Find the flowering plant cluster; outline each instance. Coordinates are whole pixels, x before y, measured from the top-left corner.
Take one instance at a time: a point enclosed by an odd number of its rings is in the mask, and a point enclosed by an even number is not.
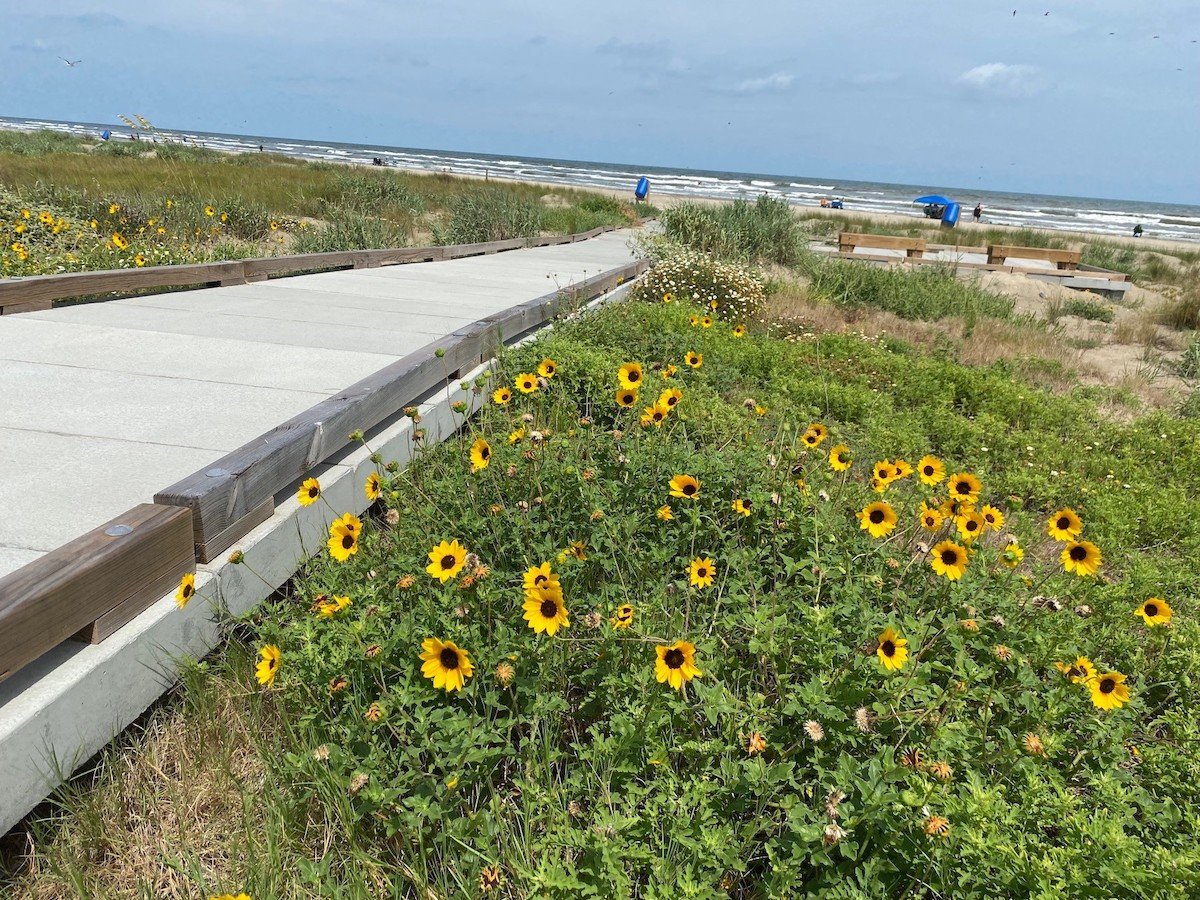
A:
[[[1200,548],[1194,497],[1200,442],[1190,423],[1118,426],[1080,419],[1080,402],[1037,395],[997,373],[976,373],[840,335],[795,343],[718,321],[705,328],[706,307],[652,298],[569,322],[466,388],[491,400],[455,441],[426,448],[413,410],[414,458],[406,470],[380,457],[363,487],[371,515],[336,514],[322,558],[259,623],[254,652],[259,689],[293,726],[285,779],[328,801],[358,843],[381,847],[405,881],[437,895],[650,896],[688,888],[696,896],[792,896],[849,891],[995,897],[1064,891],[1096,896],[1166,896],[1200,886],[1198,740],[1191,687],[1200,676],[1190,570],[1162,549]],[[1065,471],[1061,434],[1081,431],[1098,448]],[[1162,480],[1152,456],[1170,457],[1180,495],[1133,494]],[[299,503],[326,503],[317,478],[299,486]]]
[[[705,308],[705,313],[730,323],[749,323],[761,320],[766,298],[764,281],[754,270],[744,265],[719,261],[706,254],[665,242],[655,244],[655,265],[634,291],[641,299],[670,303],[674,301]]]

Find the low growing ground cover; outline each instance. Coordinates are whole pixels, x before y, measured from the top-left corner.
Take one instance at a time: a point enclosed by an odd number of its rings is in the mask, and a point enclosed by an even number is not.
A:
[[[725,319],[732,295],[754,294],[741,275],[721,283],[711,268],[702,280],[647,287],[642,298],[577,319],[506,357],[494,378],[465,386],[491,401],[452,442],[422,449],[403,473],[383,459],[363,489],[379,502],[370,517],[338,516],[325,549],[285,595],[237,627],[229,652],[191,672],[179,705],[152,734],[181,733],[180,747],[148,775],[135,752],[113,760],[98,789],[71,798],[71,814],[38,835],[19,897],[103,893],[118,877],[152,897],[169,884],[177,895],[471,897],[977,897],[1022,896],[1168,897],[1200,891],[1196,590],[1200,531],[1200,436],[1196,424],[1157,414],[1125,426],[1103,420],[1083,396],[1051,397],[995,367],[968,368],[895,341],[800,333]],[[305,502],[323,503],[317,482],[300,488]],[[120,861],[137,851],[135,873]]]

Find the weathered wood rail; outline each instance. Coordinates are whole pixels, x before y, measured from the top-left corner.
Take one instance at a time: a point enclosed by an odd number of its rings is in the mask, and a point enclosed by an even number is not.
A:
[[[155,495],[155,503],[138,507],[0,579],[0,681],[72,636],[91,641],[101,640],[165,594],[198,562],[209,562],[273,513],[275,497],[316,466],[348,446],[352,431],[366,432],[421,401],[559,315],[608,292],[645,271],[648,263],[638,260],[477,321],[402,358]],[[464,256],[526,246],[524,240],[444,249]],[[357,251],[382,261],[392,251]],[[575,237],[540,239],[545,244],[570,242]]]
[[[565,235],[552,235],[459,245],[345,251],[258,258],[246,260],[46,275],[0,280],[0,315],[51,309],[55,300],[110,294],[118,296],[138,291],[170,287],[225,286],[258,282],[269,278],[336,269],[365,268],[421,262],[450,260],[527,248],[580,242],[617,229],[613,226],[603,226],[584,232]]]

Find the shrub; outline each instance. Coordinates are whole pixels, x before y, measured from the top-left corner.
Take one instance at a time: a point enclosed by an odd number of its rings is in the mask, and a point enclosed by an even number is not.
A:
[[[1191,341],[1182,354],[1177,364],[1177,371],[1180,376],[1186,379],[1195,379],[1200,378],[1200,336]]]
[[[455,196],[450,203],[448,223],[433,230],[438,244],[463,244],[496,241],[522,237],[534,237],[540,232],[543,211],[539,203],[499,188],[487,188]]]
[[[720,262],[705,254],[682,248],[664,242],[656,245],[652,252],[654,256],[651,270],[636,289],[636,297],[654,302],[671,302],[676,300],[693,304],[728,322],[747,323],[761,318],[766,298],[763,281],[752,270],[737,264]]]
[[[807,246],[807,238],[792,210],[784,200],[763,195],[752,204],[740,199],[731,204],[713,205],[686,203],[664,210],[659,217],[665,233],[670,239],[695,249],[729,259],[748,261],[768,261],[790,266],[799,261]]]
[[[1200,266],[1193,265],[1188,268],[1184,281],[1184,286],[1175,297],[1164,304],[1159,313],[1159,321],[1163,324],[1179,330],[1200,330]]]
[[[1111,323],[1116,315],[1112,309],[1098,302],[1079,298],[1072,298],[1062,303],[1061,315],[1068,315],[1089,320],[1101,321],[1107,323]]]
[[[300,254],[359,249],[383,249],[407,246],[408,233],[389,220],[355,211],[344,209],[335,220],[315,228],[303,230],[297,236],[293,245],[294,252]]]
[[[390,206],[404,211],[413,216],[420,214],[424,209],[424,198],[390,174],[371,175],[364,172],[356,172],[351,174],[340,173],[333,183],[343,205],[366,209],[378,206]]]

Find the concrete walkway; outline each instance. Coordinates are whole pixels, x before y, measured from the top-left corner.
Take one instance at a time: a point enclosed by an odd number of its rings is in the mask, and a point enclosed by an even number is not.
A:
[[[473,321],[631,261],[630,231],[625,229],[576,243],[457,260],[315,274],[247,285],[180,292],[0,317],[0,503],[0,577],[99,525],[305,409],[414,350]]]

